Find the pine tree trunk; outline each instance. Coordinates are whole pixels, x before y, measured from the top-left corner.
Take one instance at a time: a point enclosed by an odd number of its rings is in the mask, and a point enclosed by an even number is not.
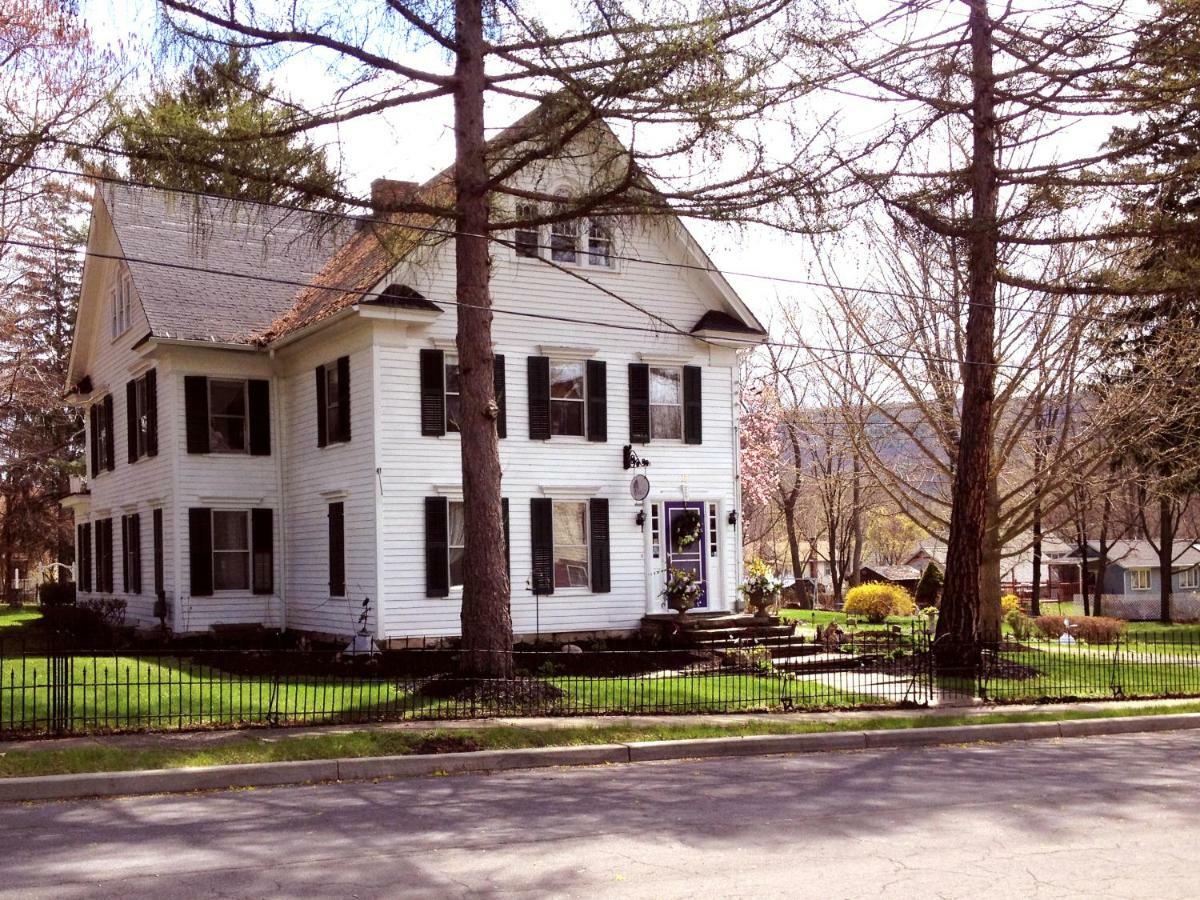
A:
[[[492,679],[513,677],[510,593],[503,536],[500,468],[494,376],[489,282],[490,262],[487,235],[489,221],[484,104],[485,81],[482,0],[456,0],[456,83],[454,95],[456,151],[455,188],[456,233],[457,341],[461,390],[460,428],[465,530],[464,583],[461,613],[463,673]]]
[[[972,58],[973,130],[972,157],[969,174],[972,198],[972,227],[968,242],[968,310],[960,434],[952,491],[952,507],[942,608],[937,620],[936,659],[943,671],[976,671],[980,657],[980,567],[986,527],[994,394],[994,344],[997,244],[996,225],[998,190],[996,167],[997,123],[995,119],[991,29],[986,0],[969,0],[969,27]]]
[[[998,485],[994,477],[989,480],[986,534],[980,558],[980,609],[979,628],[980,640],[985,644],[999,643],[1001,632],[1001,597],[1003,590],[1001,582],[1002,552],[1000,533]]]

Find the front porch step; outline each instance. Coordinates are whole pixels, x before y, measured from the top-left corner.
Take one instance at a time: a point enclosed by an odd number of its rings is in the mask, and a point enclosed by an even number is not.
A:
[[[813,655],[777,658],[772,661],[776,668],[794,674],[817,674],[857,669],[870,662],[877,660],[873,656],[859,656],[847,654],[819,652]]]
[[[643,623],[649,625],[668,625],[677,626],[686,631],[706,631],[736,628],[759,627],[778,623],[778,619],[764,620],[748,614],[726,613],[688,613],[681,622],[677,613],[657,613],[644,616]]]

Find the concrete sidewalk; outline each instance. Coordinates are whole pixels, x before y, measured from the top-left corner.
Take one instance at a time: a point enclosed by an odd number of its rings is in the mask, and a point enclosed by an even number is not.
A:
[[[563,729],[617,727],[698,726],[734,726],[752,723],[790,724],[847,722],[881,719],[923,719],[948,717],[984,717],[1000,713],[1052,713],[1121,710],[1134,712],[1200,704],[1196,698],[1135,701],[1099,701],[1049,704],[987,705],[822,712],[708,714],[617,716],[506,717],[453,720],[420,720],[296,727],[253,727],[215,730],[117,734],[0,741],[0,753],[76,749],[99,747],[122,749],[173,749],[214,746],[248,740],[270,742],[299,737],[368,732],[449,730],[496,728]]]
[[[579,746],[335,759],[101,773],[88,773],[0,779],[0,803],[232,789],[310,783],[502,771],[567,766],[589,766],[653,761],[921,747],[982,742],[1001,742],[1200,729],[1200,713],[1161,713],[1153,715],[931,727],[616,743]],[[753,721],[755,717],[721,717],[728,721]],[[1095,704],[1101,706],[1124,708],[1121,704]]]

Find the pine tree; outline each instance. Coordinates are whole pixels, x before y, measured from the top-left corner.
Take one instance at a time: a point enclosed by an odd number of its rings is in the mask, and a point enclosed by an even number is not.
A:
[[[164,188],[197,191],[267,203],[288,203],[305,206],[328,205],[328,197],[338,192],[341,178],[330,168],[324,149],[303,136],[274,134],[285,126],[290,115],[273,83],[263,80],[259,68],[241,51],[232,46],[223,59],[197,62],[178,82],[155,89],[143,105],[118,112],[112,127],[128,160],[130,178]]]

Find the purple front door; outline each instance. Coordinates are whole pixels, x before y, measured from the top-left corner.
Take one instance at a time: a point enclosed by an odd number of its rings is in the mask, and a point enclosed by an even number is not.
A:
[[[700,502],[665,502],[664,507],[666,559],[667,567],[696,573],[701,583],[701,596],[695,608],[702,609],[708,607],[707,582],[707,555],[705,551],[706,537],[704,515],[704,504]]]

